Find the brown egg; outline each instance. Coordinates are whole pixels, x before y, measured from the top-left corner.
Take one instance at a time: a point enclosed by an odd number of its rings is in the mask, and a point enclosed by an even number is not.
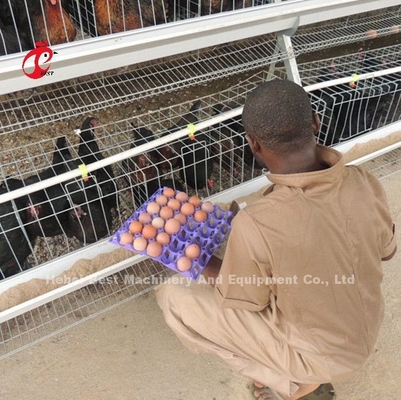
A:
[[[206,221],[207,217],[207,213],[203,210],[199,210],[195,212],[194,217],[195,221],[200,222]]]
[[[195,196],[191,196],[188,201],[188,202],[192,204],[196,207],[201,205],[201,199],[200,201],[199,197]]]
[[[205,201],[207,202],[203,202],[201,206],[201,209],[208,213],[210,213],[214,211],[214,205],[209,201]]]
[[[176,199],[172,199],[168,201],[167,206],[174,210],[179,210],[181,206],[181,203]]]
[[[125,232],[120,235],[120,244],[123,245],[131,244],[133,241],[133,237],[130,232]]]
[[[172,218],[174,215],[174,210],[169,207],[165,206],[161,208],[159,213],[160,217],[164,219],[165,220]]]
[[[150,202],[147,206],[146,210],[149,214],[153,215],[158,213],[160,209],[160,205],[155,202]]]
[[[199,257],[201,251],[200,247],[196,244],[190,244],[185,250],[185,254],[188,258],[193,259],[195,259]]]
[[[134,235],[141,232],[143,228],[143,224],[139,221],[135,220],[136,221],[132,221],[129,226],[129,230],[132,235]]]
[[[162,245],[156,241],[149,243],[146,250],[148,256],[149,255],[151,257],[158,257],[161,255],[162,251]]]
[[[141,213],[138,217],[138,219],[142,224],[146,224],[150,222],[152,218],[150,214],[145,212]]]
[[[184,256],[182,257],[181,257],[177,260],[176,265],[178,270],[184,272],[184,271],[188,271],[191,267],[192,265],[192,261],[188,257]]]
[[[188,197],[188,195],[184,192],[178,192],[175,196],[176,199],[182,203],[183,202],[187,201]]]
[[[366,31],[366,34],[369,39],[373,39],[377,37],[378,35],[378,31],[373,29]]]
[[[151,223],[156,229],[160,229],[164,227],[165,221],[164,219],[160,217],[157,217],[153,219]]]
[[[195,209],[194,205],[188,202],[189,203],[185,203],[182,205],[180,210],[183,215],[188,216],[194,214],[195,210]]]
[[[163,192],[163,195],[169,198],[174,196],[175,195],[175,191],[171,188],[165,188]]]
[[[166,232],[162,232],[157,235],[156,240],[158,242],[162,245],[166,245],[166,244],[170,243],[170,237]]]
[[[138,251],[140,252],[145,250],[147,246],[147,241],[146,239],[142,237],[137,237],[133,242],[133,246],[134,250]]]
[[[180,214],[176,214],[174,217],[174,219],[176,219],[181,223],[179,224],[183,225],[185,224],[187,219],[185,215],[181,213]]]
[[[157,230],[153,225],[149,224],[150,225],[145,225],[142,230],[142,234],[145,239],[155,238],[157,234]]]
[[[155,202],[161,206],[165,206],[166,205],[168,201],[167,197],[163,195],[159,195],[156,199]]]
[[[172,219],[167,220],[164,227],[165,232],[169,234],[170,235],[178,233],[179,229],[180,231],[181,226],[180,222],[176,219],[174,218],[170,218]]]

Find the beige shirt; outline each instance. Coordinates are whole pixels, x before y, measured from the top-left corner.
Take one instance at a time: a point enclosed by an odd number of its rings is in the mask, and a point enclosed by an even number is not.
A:
[[[375,177],[359,167],[344,165],[341,153],[323,146],[318,146],[319,158],[330,167],[316,172],[283,175],[267,174],[272,184],[266,192],[264,197],[239,212],[234,218],[220,274],[221,281],[216,284],[215,294],[220,306],[258,312],[263,314],[267,325],[272,329],[280,340],[288,344],[305,357],[322,358],[333,367],[333,376],[346,376],[349,371],[359,368],[373,350],[383,318],[384,304],[381,289],[382,275],[381,258],[388,256],[394,251],[396,245],[392,220],[383,188]]]

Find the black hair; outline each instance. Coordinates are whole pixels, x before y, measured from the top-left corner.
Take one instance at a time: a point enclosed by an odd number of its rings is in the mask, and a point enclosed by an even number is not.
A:
[[[272,152],[283,154],[295,151],[306,147],[315,141],[312,122],[312,110],[310,100],[307,94],[303,88],[294,82],[287,80],[276,79],[262,83],[250,94],[245,103],[242,115],[242,119],[245,131],[254,135],[259,138],[264,147]]]

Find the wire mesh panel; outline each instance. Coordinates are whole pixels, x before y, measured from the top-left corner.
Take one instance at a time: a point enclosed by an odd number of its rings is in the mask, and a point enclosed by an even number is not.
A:
[[[80,115],[85,112],[90,113],[112,107],[126,104],[153,96],[208,82],[265,66],[272,62],[284,59],[286,55],[281,51],[275,52],[275,35],[266,35],[245,41],[235,42],[174,58],[167,60],[159,60],[155,63],[132,67],[122,71],[116,71],[100,76],[90,76],[78,81],[70,81],[62,82],[55,86],[42,87],[38,92],[16,93],[8,96],[0,102],[0,134],[36,126],[54,121],[59,121],[69,117]]]
[[[152,149],[136,156],[123,158],[112,165],[101,168],[73,179],[65,180],[2,204],[7,210],[1,222],[0,243],[5,249],[1,267],[3,277],[7,277],[31,267],[39,265],[99,240],[110,235],[141,205],[161,187],[166,186],[202,197],[211,195],[260,175],[262,171],[254,161],[245,139],[240,116],[213,125],[198,132],[192,138],[188,137],[173,140],[165,145],[154,145]],[[266,74],[259,74],[247,82],[217,94],[144,114],[112,124],[104,125],[94,116],[85,119],[77,135],[70,137],[60,137],[5,150],[0,153],[3,193],[51,179],[70,171],[150,142],[183,129],[187,126],[211,119],[215,115],[243,104],[247,95],[257,84],[266,78]],[[21,241],[26,247],[26,251],[20,252],[18,258],[15,250]]]
[[[33,344],[102,313],[120,304],[147,292],[158,283],[162,283],[166,278],[172,275],[172,271],[149,259],[87,286],[14,318],[0,324],[0,360]],[[43,284],[52,283],[44,281]]]
[[[358,78],[359,74],[378,71],[389,68],[400,66],[401,47],[397,45],[375,50],[366,51],[362,48],[355,54],[314,62],[298,65],[303,82],[307,85],[313,83],[320,83],[339,78],[354,76],[355,81],[348,84],[343,84],[326,87],[310,92],[311,99],[315,110],[321,115],[321,129],[318,140],[327,145],[332,145],[352,138],[393,122],[399,120],[401,115],[400,102],[400,83],[401,73],[396,73],[362,80]]]
[[[357,42],[374,39],[378,37],[391,35],[399,33],[401,22],[401,7],[392,7],[394,8],[380,11],[367,15],[353,15],[341,20],[337,20],[327,24],[318,26],[311,26],[297,31],[293,37],[294,50],[297,55],[304,53]]]

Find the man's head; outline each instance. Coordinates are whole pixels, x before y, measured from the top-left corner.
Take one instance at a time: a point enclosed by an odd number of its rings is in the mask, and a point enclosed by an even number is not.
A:
[[[242,119],[245,131],[252,151],[258,156],[257,151],[260,145],[270,152],[277,156],[284,157],[292,153],[309,149],[316,144],[315,135],[319,129],[317,116],[313,116],[309,97],[302,87],[290,81],[276,79],[262,84],[253,91],[247,99],[243,110]],[[255,143],[257,148],[255,153]]]

